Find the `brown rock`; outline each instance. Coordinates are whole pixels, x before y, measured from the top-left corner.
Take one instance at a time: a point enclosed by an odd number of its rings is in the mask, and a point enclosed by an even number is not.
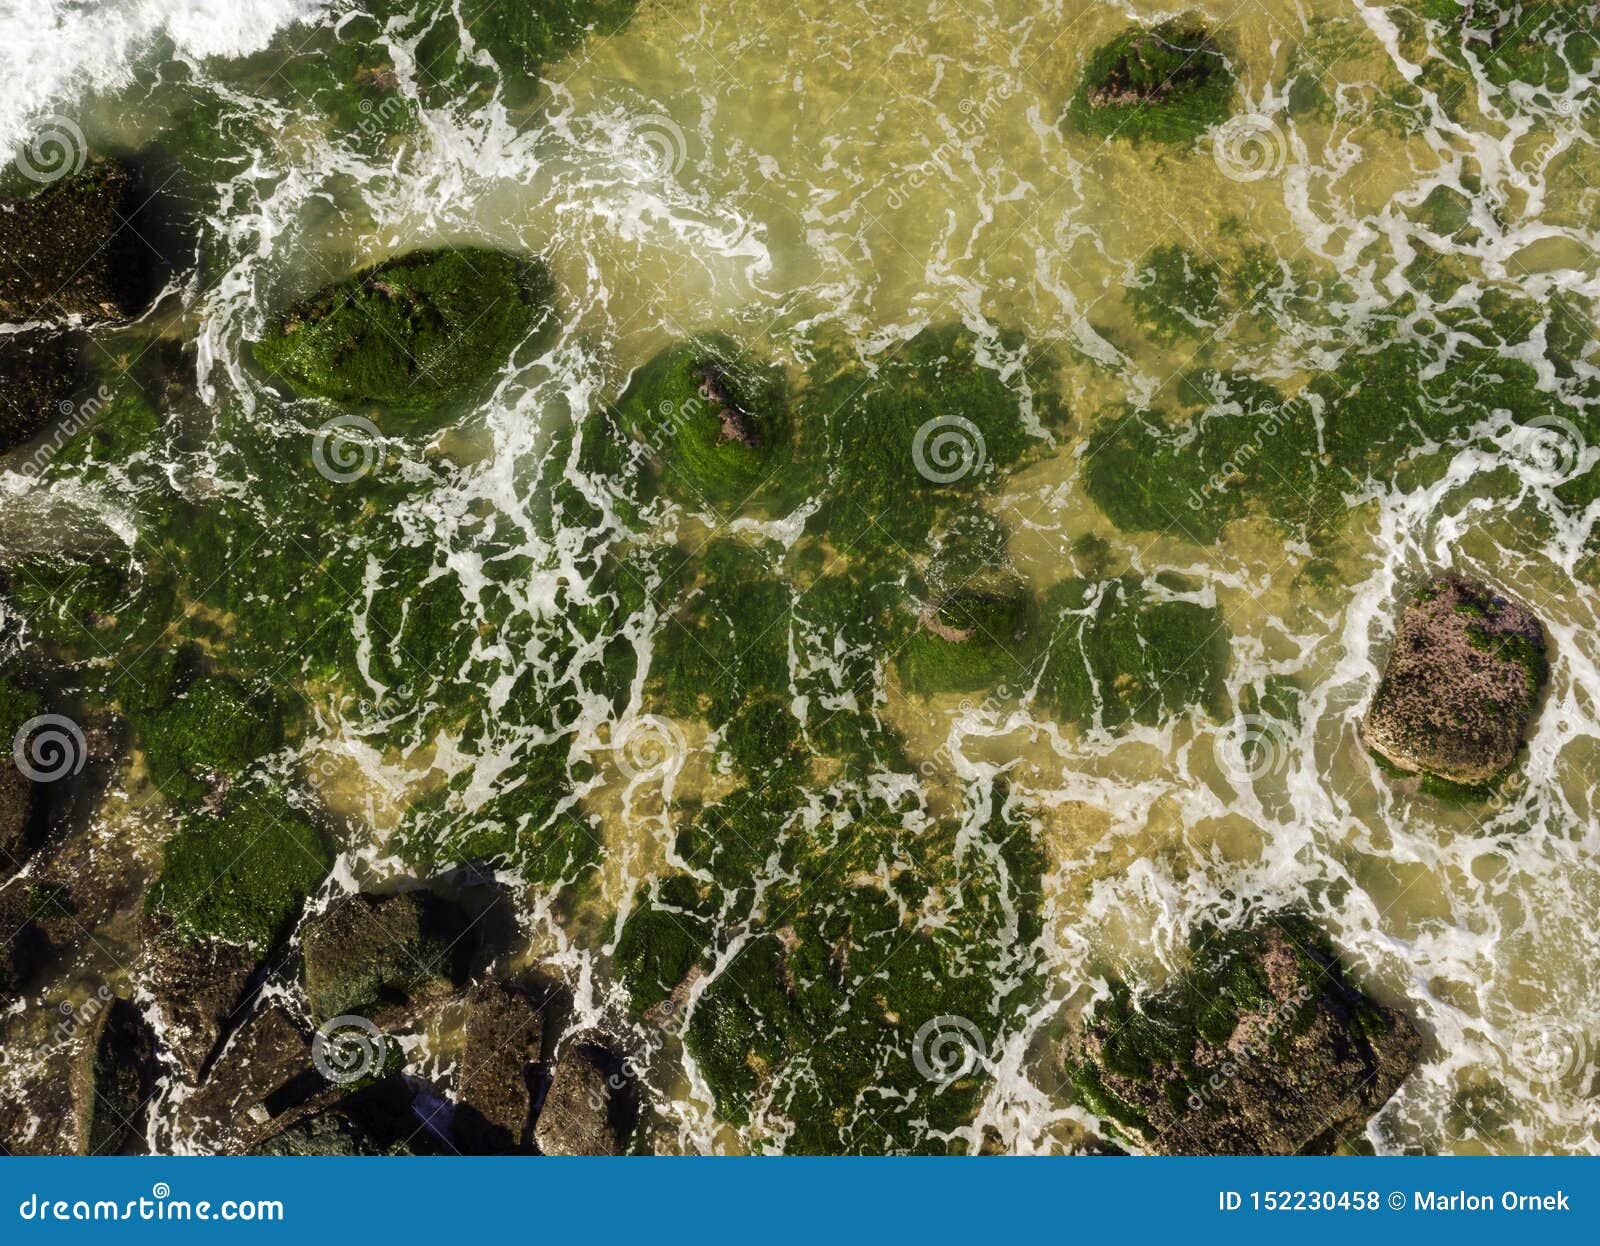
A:
[[[561,1156],[606,1156],[620,1154],[637,1114],[636,1090],[621,1061],[594,1034],[570,1039],[557,1061],[552,1080],[536,1124],[535,1140],[542,1154]]]
[[[1218,1155],[1321,1153],[1355,1134],[1396,1091],[1420,1059],[1422,1039],[1402,1013],[1374,1002],[1349,982],[1322,933],[1300,915],[1280,912],[1237,931],[1200,933],[1192,967],[1136,1006],[1120,983],[1067,1047],[1066,1068],[1084,1104],[1111,1121],[1117,1132],[1152,1153]]]
[[[186,942],[165,915],[147,915],[143,920],[143,967],[140,980],[155,998],[160,1016],[163,1042],[192,1083],[196,1081],[222,1039],[243,1019],[247,990],[260,959],[251,949],[214,939]]]
[[[1530,609],[1482,584],[1447,575],[1429,583],[1405,610],[1398,628],[1389,662],[1362,728],[1367,745],[1402,770],[1432,774],[1459,784],[1476,785],[1491,780],[1512,765],[1522,745],[1547,672],[1545,631]]]
[[[136,169],[121,161],[93,160],[80,173],[52,183],[30,197],[0,202],[0,319],[16,323],[31,321],[59,322],[69,317],[98,322],[122,319],[143,310],[152,296],[156,254],[140,233],[147,203]]]
[[[525,989],[515,984],[489,980],[477,984],[467,996],[467,1018],[457,1086],[457,1136],[465,1151],[478,1154],[500,1154],[526,1148],[532,1104],[531,1069],[540,1059],[544,1025],[542,1011]]]

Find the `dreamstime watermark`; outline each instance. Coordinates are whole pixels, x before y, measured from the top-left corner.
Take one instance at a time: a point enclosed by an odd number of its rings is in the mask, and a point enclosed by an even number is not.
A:
[[[370,139],[380,137],[396,114],[406,110],[406,101],[398,95],[391,95],[376,103],[369,99],[363,99],[357,107],[362,115],[355,127],[363,136]]]
[[[64,446],[94,421],[114,396],[110,388],[103,384],[95,395],[79,404],[65,399],[57,404],[58,414],[63,417],[48,439],[35,448],[31,455],[14,469],[18,474],[31,478],[38,477]]]
[[[649,175],[660,180],[675,179],[688,160],[688,144],[685,132],[672,118],[664,114],[653,113],[629,119],[625,124],[626,146],[632,152],[642,155]]]
[[[51,783],[68,776],[81,773],[87,760],[87,743],[82,729],[70,718],[56,714],[45,714],[30,719],[19,728],[13,739],[12,756],[17,769],[27,778],[37,783]]]
[[[1253,1063],[1269,1055],[1273,1040],[1288,1026],[1292,1024],[1302,1008],[1317,996],[1311,986],[1302,984],[1295,993],[1282,1002],[1250,1037],[1236,1044],[1230,1038],[1228,1045],[1229,1058],[1214,1070],[1198,1090],[1191,1089],[1185,1104],[1191,1112],[1201,1110],[1234,1079],[1245,1065]]]
[[[114,994],[108,985],[102,984],[87,1000],[77,1003],[67,1000],[60,1001],[56,1007],[60,1018],[54,1029],[55,1036],[62,1042],[67,1042],[91,1027],[114,1000]]]
[[[981,472],[987,462],[985,441],[981,431],[974,422],[962,416],[939,416],[924,422],[916,431],[912,447],[912,456],[917,472],[930,482],[937,484],[951,484]]]
[[[172,1199],[169,1183],[158,1181],[152,1185],[150,1196],[127,1200],[97,1199],[58,1199],[33,1193],[18,1205],[18,1216],[25,1221],[203,1221],[284,1221],[285,1209],[281,1199],[225,1199],[221,1201]]]
[[[387,1042],[383,1033],[372,1021],[359,1015],[345,1014],[331,1019],[318,1028],[313,1042],[312,1055],[314,1068],[328,1081],[336,1085],[348,1085],[370,1077],[381,1070],[387,1057]]]
[[[336,484],[352,483],[373,471],[377,464],[382,437],[375,423],[363,416],[347,414],[334,417],[320,426],[314,436],[311,454],[314,466],[320,475]]]
[[[993,117],[1014,93],[1015,87],[1009,82],[1004,82],[981,99],[963,98],[958,105],[958,117],[946,119],[948,136],[931,150],[926,157],[904,176],[900,184],[890,187],[886,206],[898,212],[941,171],[953,167],[963,150],[988,130]]]
[[[1235,717],[1213,740],[1213,751],[1218,766],[1233,782],[1244,785],[1281,773],[1286,763],[1287,746],[1282,725],[1275,720],[1261,715],[1248,714]]]
[[[1272,118],[1257,112],[1233,115],[1217,129],[1213,141],[1212,158],[1224,176],[1236,182],[1250,182],[1280,175],[1288,163],[1288,141],[1282,130]]]
[[[1521,475],[1539,484],[1556,485],[1570,478],[1578,466],[1587,447],[1584,436],[1573,422],[1561,416],[1545,415],[1515,427],[1510,434],[1510,452],[1516,461]]]
[[[1242,473],[1245,466],[1265,449],[1267,442],[1275,438],[1288,422],[1291,416],[1289,404],[1282,404],[1272,408],[1266,419],[1257,425],[1251,440],[1239,448],[1230,459],[1223,463],[1198,489],[1191,487],[1187,501],[1192,510],[1201,510],[1212,496],[1226,491]]]
[[[1576,1081],[1590,1068],[1596,1054],[1590,1037],[1575,1026],[1561,1023],[1527,1024],[1513,1038],[1511,1054],[1517,1068],[1535,1084],[1549,1087]]]
[[[971,1074],[987,1061],[988,1051],[984,1037],[978,1026],[967,1018],[955,1015],[943,1015],[931,1019],[920,1026],[913,1038],[912,1061],[919,1074],[942,1089]]]
[[[619,768],[627,777],[634,780],[661,777],[678,769],[687,755],[688,747],[682,731],[670,720],[654,715],[646,715],[629,721],[619,727],[612,746]]]
[[[88,157],[87,143],[80,127],[71,119],[53,114],[39,122],[27,143],[15,156],[14,165],[21,174],[34,182],[47,185],[82,172]]]

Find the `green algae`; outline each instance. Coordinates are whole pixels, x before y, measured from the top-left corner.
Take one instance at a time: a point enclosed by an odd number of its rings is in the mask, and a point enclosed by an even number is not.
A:
[[[1407,336],[1409,308],[1401,306],[1374,320],[1345,350],[1335,367],[1313,376],[1299,393],[1285,394],[1270,384],[1227,371],[1202,370],[1186,374],[1169,390],[1165,409],[1122,407],[1103,412],[1084,447],[1082,471],[1086,490],[1109,518],[1124,530],[1169,533],[1203,544],[1216,542],[1229,522],[1260,515],[1296,534],[1325,539],[1343,519],[1348,499],[1372,482],[1404,488],[1431,481],[1442,470],[1446,454],[1461,447],[1491,416],[1517,425],[1591,427],[1584,381],[1549,387],[1533,364],[1517,355],[1538,325],[1533,310],[1512,302],[1501,306],[1485,298],[1482,314],[1467,312],[1453,317],[1458,334],[1446,363],[1436,364],[1423,344]],[[1579,504],[1584,494],[1567,483],[1562,499]]]
[[[671,346],[641,368],[617,403],[616,421],[659,462],[667,491],[682,504],[728,518],[748,509],[771,513],[799,501],[794,473],[789,469],[793,428],[782,370],[746,360],[730,338],[713,336]]]
[[[1228,117],[1234,90],[1234,74],[1227,58],[1210,33],[1196,20],[1185,18],[1165,22],[1151,28],[1134,26],[1089,54],[1078,89],[1067,106],[1066,120],[1082,132],[1101,136],[1187,143]]]
[[[280,791],[262,783],[231,790],[219,813],[194,815],[163,846],[161,872],[148,898],[149,909],[170,916],[178,932],[187,939],[214,938],[265,951],[298,915],[307,897],[323,881],[334,861],[329,836],[309,817],[291,805]]]
[[[554,330],[554,282],[541,260],[483,249],[456,248],[410,253],[366,269],[286,310],[253,349],[258,363],[302,394],[347,404],[370,403],[410,414],[473,397],[526,340],[546,341]]]
[[[155,702],[128,706],[128,715],[144,753],[154,783],[169,799],[182,803],[199,803],[278,747],[284,740],[283,713],[272,690],[260,685],[250,686],[225,676],[199,675],[184,679],[180,691],[169,697],[157,695]]]
[[[1151,724],[1195,706],[1208,711],[1218,708],[1226,668],[1229,633],[1219,608],[1175,597],[1129,576],[1115,580],[1068,580],[1054,587],[1043,601],[1045,617],[1054,620],[1055,631],[1041,665],[1038,692],[1040,699],[1064,720],[1089,728],[1115,730],[1131,723]]]
[[[1036,609],[1030,593],[1020,585],[1006,592],[964,588],[943,598],[897,655],[901,677],[908,690],[922,694],[977,691],[1026,680],[1036,638]]]
[[[1172,342],[1181,337],[1198,337],[1215,331],[1223,298],[1223,273],[1219,266],[1176,244],[1162,244],[1149,251],[1139,263],[1139,284],[1129,288],[1127,298],[1136,317],[1158,341]]]

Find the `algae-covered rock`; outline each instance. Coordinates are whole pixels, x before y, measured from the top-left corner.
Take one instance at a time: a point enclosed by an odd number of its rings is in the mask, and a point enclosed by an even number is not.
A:
[[[215,939],[264,953],[288,927],[331,867],[334,856],[326,833],[310,816],[293,807],[280,791],[255,784],[231,791],[220,812],[193,815],[163,846],[161,872],[146,904],[150,911],[169,917],[181,937],[194,941]]]
[[[1229,62],[1205,26],[1193,18],[1181,18],[1149,28],[1136,25],[1095,51],[1089,58],[1078,90],[1068,105],[1067,117],[1078,129],[1091,134],[1181,142],[1198,136],[1227,117],[1235,81]]]
[[[1228,660],[1228,631],[1220,608],[1193,600],[1194,594],[1167,586],[1149,586],[1130,576],[1111,580],[1075,579],[1056,585],[1045,598],[1045,612],[1056,630],[1041,666],[1038,696],[1064,719],[1086,728],[1120,729],[1130,723],[1154,724],[1191,706],[1209,709],[1218,704]]]
[[[1456,576],[1442,576],[1429,583],[1406,608],[1400,620],[1389,662],[1362,728],[1366,743],[1395,766],[1468,786],[1481,785],[1511,767],[1520,749],[1547,673],[1546,640],[1541,624],[1528,607],[1481,583]]]
[[[904,686],[916,693],[974,692],[1010,682],[1020,686],[1026,683],[1033,654],[1037,612],[1031,595],[1022,583],[964,587],[928,603],[917,618],[915,633],[897,657]]]
[[[26,198],[0,202],[0,319],[13,322],[40,321],[57,322],[73,316],[94,323],[119,319],[142,312],[154,293],[155,251],[139,236],[148,201],[136,169],[122,161],[94,160],[78,175],[67,177]]]
[[[532,336],[544,341],[556,328],[554,281],[540,259],[474,247],[414,252],[378,264],[325,289],[283,313],[253,349],[258,362],[301,394],[346,403],[371,403],[404,412],[419,412],[470,398],[507,363],[518,346]]]
[[[685,506],[732,514],[750,505],[761,508],[783,483],[780,470],[789,453],[790,415],[782,371],[747,359],[731,340],[717,335],[670,346],[640,369],[618,401],[617,416],[622,429],[644,444],[671,495]]]
[[[579,1035],[568,1042],[557,1061],[550,1086],[536,1124],[535,1139],[542,1154],[561,1156],[600,1156],[621,1154],[637,1117],[636,1093],[632,1078],[627,1075],[621,1060],[594,1035]]]
[[[48,330],[34,330],[0,335],[0,453],[27,441],[64,413],[61,404],[68,402],[78,387],[79,350],[70,335]]]
[[[1418,1062],[1422,1040],[1403,1014],[1370,1000],[1349,980],[1326,939],[1303,915],[1279,912],[1232,931],[1197,930],[1191,941],[1192,965],[1137,1004],[1128,986],[1118,981],[1066,1047],[1066,1069],[1083,1102],[1147,1151],[1170,1154],[1290,1154],[1327,1151],[1359,1129],[1391,1097]]]
[[[327,911],[309,920],[302,931],[305,990],[315,1016],[326,1019],[433,993],[460,979],[466,950],[462,937],[468,925],[462,913],[448,902],[425,892],[411,892],[388,897],[354,895],[335,902]]]

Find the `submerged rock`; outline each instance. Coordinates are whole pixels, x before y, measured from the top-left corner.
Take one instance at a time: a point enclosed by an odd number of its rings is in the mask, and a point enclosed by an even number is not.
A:
[[[620,1155],[637,1118],[637,1091],[621,1060],[594,1035],[578,1035],[565,1046],[559,1058],[535,1130],[535,1139],[542,1154],[560,1156]]]
[[[1198,931],[1192,941],[1194,964],[1136,1007],[1128,987],[1118,981],[1067,1049],[1066,1068],[1084,1103],[1146,1150],[1166,1154],[1290,1154],[1328,1151],[1360,1128],[1391,1097],[1418,1062],[1422,1040],[1403,1014],[1373,1002],[1349,981],[1323,934],[1303,916],[1280,912],[1233,932]]]
[[[1068,106],[1067,116],[1079,129],[1090,133],[1131,138],[1148,137],[1163,141],[1183,141],[1194,138],[1227,117],[1233,89],[1233,75],[1229,62],[1206,28],[1195,19],[1179,18],[1148,29],[1137,25],[1095,51],[1089,59],[1078,91]]]
[[[89,1151],[96,1155],[128,1155],[148,1153],[147,1132],[151,1098],[161,1071],[156,1057],[157,1037],[142,1012],[131,1002],[118,998],[111,1002],[97,1043],[94,1067],[94,1092],[89,1133]]]
[[[0,335],[0,453],[27,441],[65,413],[61,404],[68,403],[79,386],[79,349],[70,335],[48,330],[36,330]]]
[[[1547,673],[1545,630],[1529,608],[1480,583],[1446,575],[1430,582],[1403,612],[1385,673],[1362,727],[1366,744],[1401,770],[1425,773],[1457,784],[1480,785],[1494,778],[1515,763]]]
[[[468,926],[465,915],[453,905],[426,892],[411,892],[388,897],[354,895],[335,902],[327,911],[309,920],[303,929],[304,986],[313,1012],[320,1019],[367,1011],[443,992],[463,979],[468,948],[464,936]]]
[[[101,993],[73,1003],[53,1028],[40,1059],[24,1069],[0,1099],[0,1155],[119,1155],[144,1153],[149,1102],[157,1074],[153,1036],[138,1009],[103,988]]]
[[[371,403],[415,413],[471,397],[507,362],[516,348],[531,336],[545,341],[556,329],[555,283],[541,259],[475,247],[409,253],[362,271],[288,309],[254,347],[256,360],[303,395],[347,403]]]
[[[58,322],[70,317],[95,322],[118,320],[144,311],[154,294],[157,254],[141,234],[149,201],[134,167],[119,160],[94,160],[78,175],[64,179],[27,198],[0,202],[0,319],[15,322],[37,321]]]

